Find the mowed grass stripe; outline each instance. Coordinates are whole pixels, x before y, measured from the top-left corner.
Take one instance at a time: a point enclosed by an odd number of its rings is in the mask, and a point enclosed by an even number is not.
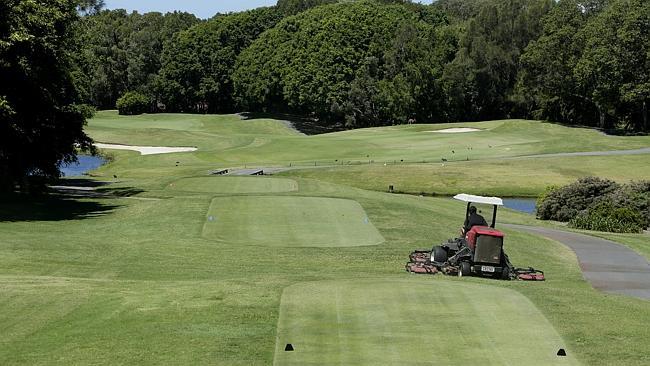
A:
[[[245,245],[262,245],[280,247],[343,247],[373,245],[381,243],[385,240],[369,219],[360,204],[354,200],[313,197],[247,196],[214,198],[211,203],[203,229],[203,238]]]
[[[298,190],[298,185],[295,180],[283,178],[253,177],[195,177],[182,179],[172,183],[168,188],[172,190],[207,193],[228,194],[253,194],[290,192]]]
[[[274,365],[399,365],[410,364],[425,365],[474,364],[480,360],[480,365],[575,365],[579,363],[568,350],[569,356],[560,358],[556,354],[559,348],[566,348],[562,339],[533,303],[516,291],[492,286],[426,279],[411,279],[407,280],[387,279],[368,279],[302,283],[288,287],[282,297]],[[292,352],[284,351],[286,343],[291,343],[296,350]]]

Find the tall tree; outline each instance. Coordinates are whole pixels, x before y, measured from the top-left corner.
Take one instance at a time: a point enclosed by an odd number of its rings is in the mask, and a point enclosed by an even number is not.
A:
[[[91,140],[83,133],[83,126],[88,115],[83,108],[76,104],[79,100],[72,76],[72,62],[71,53],[75,52],[74,45],[74,25],[78,20],[76,0],[49,0],[36,2],[16,0],[5,0],[0,5],[0,92],[0,186],[5,189],[13,189],[17,183],[24,190],[30,189],[29,181],[36,178],[51,178],[59,176],[59,162],[71,162],[76,160],[75,147],[92,149]]]
[[[530,41],[537,39],[542,30],[540,19],[550,10],[553,4],[552,0],[516,0],[483,2],[477,16],[469,21],[466,33],[461,37],[460,46],[455,60],[447,66],[444,77],[447,92],[450,99],[450,110],[454,120],[475,120],[501,118],[510,116],[514,107],[511,99],[519,70],[519,58]]]
[[[80,14],[85,15],[90,15],[95,14],[99,12],[104,8],[105,4],[104,0],[77,0],[78,4],[77,8]]]
[[[257,111],[283,111],[311,115],[333,124],[342,121],[351,127],[386,124],[404,123],[415,114],[427,115],[430,111],[415,109],[428,103],[418,98],[430,98],[437,70],[443,69],[433,53],[435,48],[434,36],[436,27],[445,23],[444,15],[432,8],[414,4],[384,4],[375,0],[351,3],[341,3],[317,7],[285,19],[274,28],[263,34],[239,56],[234,77],[235,93],[242,108]]]
[[[650,7],[647,2],[639,0],[561,0],[544,20],[544,31],[541,37],[530,45],[521,59],[523,68],[519,76],[520,92],[531,96],[529,103],[536,110],[535,117],[577,124],[589,125],[607,128],[617,124],[637,129],[647,129],[647,107],[650,88],[649,33]]]
[[[594,103],[599,115],[599,127],[606,129],[608,120],[632,124],[631,128],[647,129],[647,105],[650,99],[650,6],[647,1],[635,0],[613,0],[605,7],[584,27],[581,35],[585,41],[584,51],[574,70],[579,88]],[[634,118],[640,121],[635,123]]]
[[[435,7],[439,8],[447,14],[451,21],[462,22],[467,21],[477,16],[482,6],[491,0],[438,0],[431,4]]]
[[[175,33],[186,29],[199,21],[194,15],[178,12],[163,14],[156,12],[141,14],[136,12],[128,13],[124,9],[105,10],[91,16],[84,17],[81,25],[80,36],[83,49],[77,61],[80,70],[76,75],[84,85],[84,95],[90,103],[102,109],[114,109],[116,100],[127,91],[136,91],[153,96],[153,81],[161,67],[161,56],[164,43],[169,41]]]
[[[334,3],[339,0],[278,0],[276,6],[278,10],[282,13],[286,15],[294,15],[314,7],[316,6]]]
[[[278,23],[283,16],[274,8],[259,8],[249,11],[218,16],[204,23],[199,24],[173,37],[172,41],[165,44],[162,59],[162,66],[156,82],[157,97],[166,107],[166,111],[213,113],[234,112],[233,87],[231,78],[237,56],[253,42],[260,34]]]

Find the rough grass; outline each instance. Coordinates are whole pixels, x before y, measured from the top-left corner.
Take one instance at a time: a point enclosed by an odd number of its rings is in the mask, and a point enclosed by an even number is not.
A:
[[[578,363],[571,349],[567,349],[568,357],[560,360],[556,354],[560,348],[567,348],[566,344],[541,312],[525,297],[513,290],[466,283],[417,278],[398,279],[367,279],[303,283],[287,287],[282,297],[274,365],[331,365],[335,364],[350,365],[406,364],[408,360],[421,365],[475,364],[478,360],[485,365],[574,365]],[[296,351],[285,353],[284,348],[290,342]]]

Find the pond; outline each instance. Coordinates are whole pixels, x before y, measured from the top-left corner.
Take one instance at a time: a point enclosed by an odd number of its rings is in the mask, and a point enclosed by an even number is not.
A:
[[[530,214],[535,214],[536,210],[536,198],[504,198],[503,201],[505,207],[518,211]]]
[[[60,167],[61,174],[66,177],[83,175],[89,171],[96,169],[106,163],[105,159],[101,157],[97,156],[81,155],[77,155],[78,163],[66,164],[62,164]]]

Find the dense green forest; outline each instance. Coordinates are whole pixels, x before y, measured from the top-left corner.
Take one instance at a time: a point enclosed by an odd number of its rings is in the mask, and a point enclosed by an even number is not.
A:
[[[332,0],[279,0],[276,6],[235,13],[219,14],[203,22],[186,13],[127,14],[124,10],[98,11],[83,18],[82,42],[84,46],[79,75],[87,103],[100,108],[114,108],[118,98],[127,92],[136,92],[150,101],[149,111],[205,113],[250,112],[285,112],[310,117],[322,124],[344,126],[348,128],[418,122],[469,121],[516,117],[540,119],[612,129],[647,130],[650,92],[650,3],[640,0],[440,0],[429,5],[397,0],[336,1]]]

